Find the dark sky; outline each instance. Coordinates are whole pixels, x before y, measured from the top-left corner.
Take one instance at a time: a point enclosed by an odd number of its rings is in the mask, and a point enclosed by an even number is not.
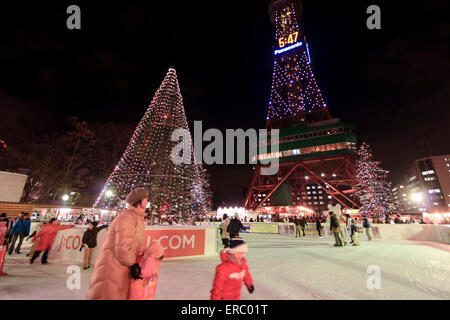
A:
[[[188,120],[192,127],[194,120],[203,120],[203,128],[264,128],[272,74],[272,52],[274,29],[270,23],[267,8],[269,0],[231,1],[62,1],[52,4],[42,1],[0,6],[0,106],[1,110],[0,131],[18,124],[39,132],[65,129],[67,116],[74,115],[86,121],[129,121],[138,123],[169,67],[174,64],[177,71]],[[376,157],[390,173],[393,183],[397,182],[414,159],[425,155],[450,153],[448,126],[450,119],[450,82],[448,1],[347,1],[305,0],[301,27],[308,39],[314,73],[332,115],[356,124],[359,139],[372,145]],[[211,177],[213,190],[226,205],[242,205],[242,189],[249,185],[251,172],[248,165],[207,166]],[[371,4],[380,5],[382,13],[382,30],[366,29],[366,7]],[[67,30],[66,25],[66,7],[74,3],[81,7],[81,30]]]

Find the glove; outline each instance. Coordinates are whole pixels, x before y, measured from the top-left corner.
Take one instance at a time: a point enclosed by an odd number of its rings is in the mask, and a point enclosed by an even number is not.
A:
[[[141,274],[141,270],[140,266],[136,263],[130,267],[131,275],[132,278],[136,280],[140,279],[144,279],[139,275]]]
[[[248,287],[248,290],[251,295],[254,291],[254,287],[252,284],[249,289]]]

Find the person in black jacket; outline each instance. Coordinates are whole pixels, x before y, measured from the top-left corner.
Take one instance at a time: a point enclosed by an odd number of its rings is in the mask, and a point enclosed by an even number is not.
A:
[[[85,270],[91,267],[91,260],[95,249],[97,245],[97,238],[98,232],[102,230],[103,229],[108,227],[108,225],[104,225],[100,227],[97,227],[98,223],[99,222],[93,221],[95,222],[90,223],[88,229],[84,232],[82,241],[83,245],[80,249],[80,252],[83,247],[85,251],[84,256],[83,269]]]
[[[296,236],[294,237],[301,237],[300,231],[300,227],[301,221],[296,215],[294,218],[294,222],[296,230]]]
[[[303,236],[304,238],[305,236],[305,228],[307,224],[306,218],[303,216],[300,220],[300,225],[302,230]]]
[[[319,234],[319,238],[322,238],[322,228],[320,220],[320,218],[318,215],[316,218],[316,228]]]
[[[239,217],[238,213],[235,213],[235,215],[234,219],[231,220],[228,226],[227,231],[230,235],[230,239],[234,238],[235,237],[239,237],[239,231],[242,230],[240,229],[245,230],[245,228],[239,219]]]

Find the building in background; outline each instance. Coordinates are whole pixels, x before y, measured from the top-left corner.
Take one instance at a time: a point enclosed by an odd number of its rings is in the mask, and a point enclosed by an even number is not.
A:
[[[393,189],[394,199],[400,206],[402,212],[408,212],[419,211],[432,213],[437,212],[445,213],[450,211],[450,155],[442,155],[438,156],[432,156],[415,160],[412,166],[410,167],[401,184],[397,186]]]
[[[403,185],[396,185],[392,190],[392,192],[394,200],[399,206],[400,211],[403,212],[408,211],[409,204],[410,200],[409,200],[407,195],[405,186]]]

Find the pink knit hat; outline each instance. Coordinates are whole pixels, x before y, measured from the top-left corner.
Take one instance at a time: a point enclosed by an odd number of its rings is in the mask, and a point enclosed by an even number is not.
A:
[[[159,258],[164,255],[164,250],[162,246],[161,245],[159,240],[153,240],[150,245],[150,246],[145,249],[144,252],[143,256],[141,261],[144,262],[147,258],[151,258],[155,260]]]

